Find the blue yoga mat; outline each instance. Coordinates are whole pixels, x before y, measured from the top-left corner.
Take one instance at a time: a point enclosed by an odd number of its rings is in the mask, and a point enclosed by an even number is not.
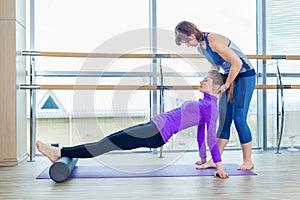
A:
[[[185,165],[173,164],[175,165],[163,166],[154,165],[152,166],[122,166],[118,167],[118,170],[109,167],[103,166],[75,166],[72,172],[68,178],[128,178],[151,177],[178,177],[201,176],[212,176],[216,170],[215,168],[204,169],[200,170],[195,169],[195,165],[189,164],[191,165]],[[229,176],[235,176],[258,175],[252,171],[248,170],[237,170],[238,164],[222,164],[225,170]],[[49,167],[48,167],[40,173],[37,177],[37,179],[49,179]],[[144,172],[140,172],[143,167]],[[145,167],[149,170],[144,170]],[[155,170],[150,170],[152,169],[157,169]]]

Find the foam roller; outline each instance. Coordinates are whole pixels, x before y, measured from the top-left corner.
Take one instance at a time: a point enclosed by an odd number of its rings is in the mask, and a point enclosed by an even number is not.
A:
[[[78,160],[78,158],[75,158],[61,157],[54,163],[53,163],[49,169],[49,174],[51,179],[56,182],[59,183],[66,181],[69,177]]]

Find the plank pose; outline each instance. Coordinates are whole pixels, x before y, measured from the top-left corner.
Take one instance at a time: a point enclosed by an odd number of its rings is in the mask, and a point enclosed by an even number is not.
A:
[[[129,150],[141,147],[156,148],[160,147],[166,143],[173,135],[180,131],[193,126],[198,126],[198,131],[197,138],[199,146],[199,154],[202,160],[206,159],[205,130],[205,126],[207,131],[207,143],[209,147],[213,161],[217,169],[214,175],[223,178],[229,178],[223,168],[216,135],[216,125],[218,117],[217,98],[218,91],[223,83],[222,77],[218,71],[213,70],[208,72],[207,76],[200,82],[199,91],[203,93],[203,98],[201,98],[197,101],[186,101],[179,107],[164,113],[162,113],[154,117],[147,123],[136,125],[112,134],[104,138],[97,142],[89,143],[71,147],[64,147],[62,148],[49,146],[40,141],[36,142],[38,150],[47,157],[50,161],[54,162],[61,157],[82,158],[89,158],[101,155],[114,150]]]

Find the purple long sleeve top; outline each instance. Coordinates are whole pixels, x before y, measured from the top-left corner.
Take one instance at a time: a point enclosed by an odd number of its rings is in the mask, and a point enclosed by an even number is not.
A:
[[[216,125],[218,116],[217,97],[211,95],[207,93],[204,93],[204,98],[197,101],[187,101],[179,107],[164,113],[158,115],[152,118],[152,120],[159,130],[164,142],[167,142],[173,135],[180,131],[193,126],[198,126],[197,133],[197,138],[199,150],[199,156],[202,158],[206,158],[206,147],[204,139],[205,139],[205,128],[206,126],[207,138],[207,143],[209,147],[213,161],[216,163],[221,161],[221,158],[216,135]]]

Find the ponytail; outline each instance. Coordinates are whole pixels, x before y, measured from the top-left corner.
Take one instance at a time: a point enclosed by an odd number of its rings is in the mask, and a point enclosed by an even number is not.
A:
[[[227,99],[231,104],[232,104],[234,92],[235,84],[235,79],[230,85],[228,89],[227,90],[227,96],[228,94]],[[222,78],[223,78],[223,82],[226,83],[227,77],[227,75],[221,74]]]
[[[235,81],[233,81],[230,85],[228,91],[228,95],[227,100],[232,104],[234,92],[235,85]]]

